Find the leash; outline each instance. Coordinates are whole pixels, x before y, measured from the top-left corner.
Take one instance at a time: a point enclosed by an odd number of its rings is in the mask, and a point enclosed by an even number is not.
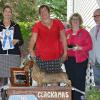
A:
[[[74,87],[72,87],[72,90],[74,90],[84,95],[85,95],[85,92],[82,91]]]

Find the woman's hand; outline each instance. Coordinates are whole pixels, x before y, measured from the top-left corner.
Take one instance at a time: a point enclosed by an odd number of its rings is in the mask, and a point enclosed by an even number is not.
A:
[[[20,41],[17,39],[13,39],[12,42],[14,46],[16,44]]]
[[[65,61],[68,57],[67,56],[67,52],[64,52],[62,56],[62,61]]]
[[[73,46],[73,51],[82,50],[82,47],[78,45],[77,44],[74,48]]]
[[[31,57],[36,57],[35,52],[33,49],[28,48],[29,53]]]

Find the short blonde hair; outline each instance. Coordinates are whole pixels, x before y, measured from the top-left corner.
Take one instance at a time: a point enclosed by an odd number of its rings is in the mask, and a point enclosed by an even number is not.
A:
[[[73,17],[78,17],[79,21],[79,24],[81,28],[82,26],[81,25],[83,24],[83,20],[80,14],[79,13],[75,13],[70,17],[69,22],[69,23],[72,27],[72,21]]]

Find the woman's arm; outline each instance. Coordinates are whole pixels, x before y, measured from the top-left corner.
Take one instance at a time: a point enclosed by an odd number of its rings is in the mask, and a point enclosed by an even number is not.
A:
[[[14,28],[14,37],[13,41],[12,41],[14,45],[18,44],[16,45],[21,46],[23,43],[23,39],[22,34],[20,28],[18,24],[16,24]]]
[[[29,46],[28,50],[32,57],[35,57],[35,51],[32,49],[36,46],[35,45],[37,38],[38,34],[37,33],[33,33],[30,40],[29,45]]]
[[[60,31],[60,36],[63,47],[64,52],[62,57],[64,61],[65,59],[66,61],[67,55],[67,43],[65,33],[65,31],[63,30]]]

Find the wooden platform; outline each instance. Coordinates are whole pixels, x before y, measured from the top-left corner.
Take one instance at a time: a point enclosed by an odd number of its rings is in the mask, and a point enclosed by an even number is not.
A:
[[[22,94],[26,95],[30,94],[31,96],[32,94],[35,95],[38,99],[39,100],[71,100],[71,86],[67,86],[63,87],[59,86],[49,86],[47,87],[11,87],[8,89],[7,90],[7,96],[8,100],[9,100],[9,96],[14,95],[24,95]]]

